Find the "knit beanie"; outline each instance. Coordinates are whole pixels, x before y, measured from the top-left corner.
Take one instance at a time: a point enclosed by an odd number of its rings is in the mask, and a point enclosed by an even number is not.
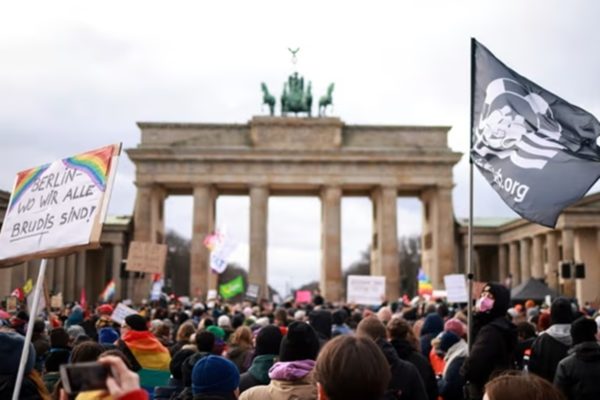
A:
[[[228,394],[233,392],[239,387],[240,375],[237,368],[234,363],[223,357],[210,355],[197,362],[192,371],[192,391],[194,395],[201,394]]]
[[[23,336],[15,332],[0,332],[0,353],[2,356],[2,361],[0,364],[0,375],[12,375],[17,374],[25,339]],[[30,343],[28,357],[25,370],[25,375],[29,373],[33,368],[36,357],[35,349]]]
[[[182,349],[175,353],[172,358],[169,367],[172,377],[177,380],[182,380],[182,367],[187,358],[195,354],[195,350],[188,349],[184,350]]]
[[[596,341],[597,327],[596,322],[589,318],[585,317],[581,317],[576,320],[572,323],[570,332],[573,342],[573,346],[581,343],[590,341],[594,342]]]
[[[573,319],[573,312],[571,304],[569,300],[563,297],[559,297],[553,301],[551,306],[550,313],[551,325],[558,324],[570,324]]]
[[[453,333],[454,332],[446,331],[441,336],[439,347],[440,351],[446,352],[455,344],[460,341],[460,337]]]
[[[72,325],[67,328],[67,333],[69,337],[72,341],[76,340],[78,336],[86,334],[84,328],[79,325]]]
[[[280,330],[277,326],[273,325],[269,325],[260,329],[256,337],[256,355],[278,355],[282,339],[282,334]]]
[[[130,327],[132,330],[139,331],[146,331],[148,330],[147,323],[146,319],[140,315],[138,314],[133,314],[126,317],[125,320],[126,325]]]
[[[316,333],[312,327],[306,323],[297,321],[296,321],[288,326],[288,332],[281,342],[279,354],[280,361],[284,362],[310,359],[315,361],[320,348],[320,344]]]
[[[213,325],[212,325],[207,328],[206,327],[206,331],[212,333],[215,337],[215,338],[220,340],[224,340],[225,335],[225,331],[221,328],[217,326]]]
[[[119,336],[118,332],[114,329],[109,327],[104,327],[106,328],[101,328],[98,333],[98,342],[101,344],[112,344],[118,340]]]
[[[448,320],[447,320],[444,325],[444,331],[453,333],[457,336],[459,337],[463,337],[465,333],[465,326],[461,321],[456,318],[452,318]]]
[[[217,325],[220,327],[230,327],[231,325],[231,321],[228,315],[221,315],[217,320]]]
[[[331,338],[332,328],[332,316],[330,311],[326,310],[316,310],[309,313],[309,321],[310,325],[318,334],[320,338],[327,340]]]

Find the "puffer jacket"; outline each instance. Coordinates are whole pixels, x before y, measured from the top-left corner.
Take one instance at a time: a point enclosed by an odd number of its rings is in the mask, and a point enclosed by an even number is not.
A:
[[[271,382],[265,386],[256,386],[243,392],[238,399],[242,400],[312,400],[317,398],[317,391],[316,384],[313,377],[313,370],[316,362],[312,360],[300,360],[302,361],[283,362],[279,362],[273,365],[269,372]]]
[[[554,384],[566,395],[569,400],[585,400],[600,399],[600,344],[596,342],[584,342],[577,345],[570,351],[570,355],[561,361],[558,365],[554,379]]]

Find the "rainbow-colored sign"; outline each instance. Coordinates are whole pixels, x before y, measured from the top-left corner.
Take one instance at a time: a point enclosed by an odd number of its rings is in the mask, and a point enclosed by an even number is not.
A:
[[[418,278],[418,294],[421,296],[432,296],[433,292],[433,287],[429,279],[422,269],[419,271]]]
[[[87,174],[100,190],[104,191],[106,187],[107,178],[113,153],[113,146],[109,146],[88,152],[64,159],[63,163],[67,166]]]

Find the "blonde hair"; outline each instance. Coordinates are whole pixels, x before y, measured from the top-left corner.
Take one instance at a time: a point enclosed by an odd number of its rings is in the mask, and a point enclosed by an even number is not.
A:
[[[250,328],[246,326],[239,326],[234,332],[231,336],[230,340],[230,344],[236,346],[243,348],[252,348],[252,332]]]
[[[188,342],[191,340],[191,336],[195,333],[195,329],[192,322],[185,322],[178,328],[176,336],[176,341],[183,341]]]

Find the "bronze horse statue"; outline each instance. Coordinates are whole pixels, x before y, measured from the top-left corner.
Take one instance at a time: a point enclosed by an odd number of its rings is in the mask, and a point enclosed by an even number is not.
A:
[[[327,91],[325,95],[320,97],[319,102],[319,116],[325,116],[327,106],[332,105],[332,93],[334,89],[334,83],[331,83],[328,87]]]
[[[269,106],[270,114],[272,116],[274,115],[274,111],[275,105],[276,100],[274,96],[269,93],[267,86],[264,82],[261,83],[261,87],[263,94],[263,105],[266,104]]]

